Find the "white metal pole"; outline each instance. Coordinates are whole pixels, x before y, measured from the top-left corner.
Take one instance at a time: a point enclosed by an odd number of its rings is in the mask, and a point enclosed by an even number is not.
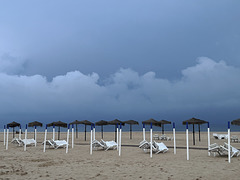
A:
[[[119,141],[119,156],[121,156],[121,138],[122,130],[122,126],[120,122],[120,128]]]
[[[9,126],[7,124],[7,132],[6,145],[6,150],[8,150],[8,142],[9,130]]]
[[[66,149],[66,153],[68,153],[69,141],[69,133],[70,129],[69,131],[70,125],[71,124],[68,124],[67,137],[67,142]]]
[[[189,146],[188,133],[188,121],[186,124],[186,139],[187,153],[187,160],[189,160]]]
[[[118,131],[119,133],[118,128],[118,123],[117,125],[117,152],[119,149],[119,142]]]
[[[55,125],[53,125],[53,142],[55,139]]]
[[[150,135],[150,158],[152,158],[152,124],[151,122]]]
[[[27,145],[26,147],[27,141],[27,125],[26,123],[25,134],[25,140],[24,147],[24,151],[26,151],[26,149]]]
[[[90,144],[90,155],[92,155],[92,147],[93,133],[93,125],[91,123],[91,131]]]
[[[74,148],[74,124],[72,124],[72,148]]]
[[[93,124],[93,140],[95,140],[95,124]]]
[[[6,144],[6,136],[5,138],[6,134],[6,126],[4,124],[4,147]]]
[[[46,145],[47,133],[47,124],[45,130],[44,143],[44,147],[43,151],[44,153],[46,149]]]
[[[143,140],[147,139],[145,137],[145,123],[143,123]]]
[[[173,123],[173,132],[174,146],[174,154],[176,154],[176,143],[175,130],[175,123]]]
[[[19,131],[19,139],[21,139],[22,129],[21,130],[21,126],[20,124]]]
[[[231,163],[231,153],[230,140],[230,120],[228,123],[228,162]]]
[[[37,129],[35,125],[35,133],[34,131],[35,135],[35,148],[37,145]]]
[[[210,130],[209,121],[208,123],[208,149],[209,151],[210,145]],[[210,156],[210,152],[208,151],[208,156]]]

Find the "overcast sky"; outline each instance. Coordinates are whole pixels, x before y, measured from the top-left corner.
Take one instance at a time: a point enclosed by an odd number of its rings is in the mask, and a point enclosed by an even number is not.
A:
[[[3,123],[13,120],[23,123],[34,120],[49,122],[59,120],[70,122],[76,119],[81,120],[87,119],[92,121],[117,119],[124,120],[134,119],[140,121],[152,118],[159,120],[164,119],[177,122],[179,125],[184,120],[195,117],[215,123],[225,124],[229,120],[240,118],[240,16],[240,0],[217,0],[213,1],[205,0],[200,1],[156,0],[149,1],[141,0],[112,1],[108,0],[63,1],[59,0],[43,1],[19,1],[0,1],[0,8],[0,118]]]

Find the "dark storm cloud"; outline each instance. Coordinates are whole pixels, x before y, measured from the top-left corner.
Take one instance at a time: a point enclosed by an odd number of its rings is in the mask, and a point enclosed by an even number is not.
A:
[[[1,103],[0,112],[2,115],[7,114],[31,114],[54,115],[55,117],[68,116],[89,116],[97,118],[99,116],[113,117],[117,115],[124,116],[130,115],[137,117],[142,115],[161,114],[168,112],[185,112],[189,111],[194,112],[213,107],[217,109],[239,107],[240,103],[240,87],[239,83],[240,69],[228,65],[223,61],[217,62],[205,57],[199,58],[196,65],[182,70],[182,77],[176,81],[171,81],[167,79],[157,78],[155,72],[148,72],[142,75],[135,71],[130,69],[121,69],[106,79],[104,85],[98,84],[99,78],[98,73],[84,74],[78,71],[68,72],[67,74],[54,77],[52,81],[47,81],[46,77],[40,75],[24,76],[10,75],[4,72],[0,74],[0,89]],[[17,69],[23,65],[17,64],[11,64]]]

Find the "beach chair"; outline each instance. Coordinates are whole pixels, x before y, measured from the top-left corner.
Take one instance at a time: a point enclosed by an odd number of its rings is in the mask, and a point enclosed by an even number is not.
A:
[[[154,141],[153,145],[155,148],[154,147],[155,154],[162,153],[160,152],[164,153],[168,151],[168,148],[167,147],[164,143],[160,142],[162,143],[158,143]]]
[[[48,147],[54,147],[52,148],[57,149],[61,147],[65,148],[67,146],[67,142],[64,140],[46,140],[46,145],[50,146]],[[41,143],[44,144],[44,143],[45,142]]]
[[[105,148],[104,144],[103,144],[97,140],[93,140],[92,143],[93,150],[98,150],[100,147],[100,149],[104,149]]]
[[[240,155],[240,151],[236,148],[230,145],[230,151],[231,157],[235,156],[239,156]],[[228,144],[224,142],[224,144],[222,147],[220,144],[220,147],[228,153]]]
[[[159,140],[159,135],[158,134],[154,134],[153,137],[153,139]]]
[[[36,141],[33,139],[21,139],[19,140],[23,146],[24,145],[26,144],[27,146],[30,145],[35,145]]]
[[[15,137],[15,138],[12,139],[11,143],[15,144],[19,146],[22,146],[22,141],[21,143],[20,139]]]
[[[223,153],[221,147],[216,143],[215,143],[210,145],[208,150],[210,153],[211,154],[215,155],[214,156],[215,158],[217,152],[219,155],[223,155]]]
[[[102,139],[101,138],[101,142],[104,146],[105,151],[109,150],[110,149],[117,149],[117,143],[114,141],[105,141]]]
[[[216,139],[228,139],[228,135],[226,134],[221,134],[213,133],[213,137]]]
[[[239,142],[239,140],[237,136],[231,136],[231,142]]]
[[[141,148],[145,153],[150,152],[151,147],[151,143],[145,140],[141,142],[139,146],[139,148]],[[152,145],[152,150],[153,152],[157,152],[157,148],[156,147]]]

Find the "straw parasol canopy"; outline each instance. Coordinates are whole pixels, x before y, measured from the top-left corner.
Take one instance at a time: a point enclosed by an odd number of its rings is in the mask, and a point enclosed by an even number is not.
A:
[[[54,122],[47,124],[48,127],[53,126],[58,126],[58,141],[60,138],[60,127],[68,128],[67,127],[67,123],[60,121],[56,121],[58,122]]]
[[[108,125],[108,122],[103,120],[101,120],[95,123],[96,126],[101,126],[101,130],[102,138],[103,140],[103,127],[104,125]]]
[[[188,124],[192,124],[193,126],[193,145],[195,145],[195,132],[194,125],[197,124],[198,124],[199,134],[199,141],[201,141],[200,136],[200,125],[208,122],[203,120],[202,120],[192,117],[194,118],[192,118],[188,120],[183,121],[182,124],[185,125],[188,121]]]
[[[161,124],[162,128],[162,134],[164,134],[164,124],[171,124],[171,122],[166,120],[162,120],[158,122]]]
[[[15,130],[15,127],[19,127],[20,125],[20,123],[18,123],[14,121],[6,125],[9,127],[12,127],[13,129],[13,139],[15,136],[15,132],[14,134]]]
[[[115,119],[113,120],[108,122],[109,125],[115,125],[115,141],[117,141],[117,125],[121,123],[123,125],[125,124],[121,121],[117,119]]]
[[[41,128],[43,124],[41,122],[36,121],[28,123],[28,126],[31,127],[40,126]]]
[[[86,126],[89,125],[93,124],[93,123],[87,120],[82,120],[84,121],[80,121],[80,124],[84,124],[85,126],[85,142],[86,140]]]
[[[70,123],[71,124],[75,124],[76,126],[76,138],[78,138],[78,126],[76,125],[81,124],[81,121],[76,120]]]
[[[133,120],[127,120],[129,121],[125,121],[123,122],[130,125],[130,139],[132,139],[132,125],[139,125],[139,123],[137,121]]]
[[[28,123],[28,126],[31,127],[35,127],[36,128],[38,126],[42,127],[42,123],[37,121],[32,122]],[[35,138],[35,132],[34,134],[34,140]]]
[[[150,125],[152,122],[152,125],[159,126],[161,127],[161,124],[156,120],[152,118],[151,118],[148,120],[142,121],[142,123]]]
[[[233,120],[231,123],[232,125],[236,125],[240,126],[240,119],[235,119],[237,120]]]

